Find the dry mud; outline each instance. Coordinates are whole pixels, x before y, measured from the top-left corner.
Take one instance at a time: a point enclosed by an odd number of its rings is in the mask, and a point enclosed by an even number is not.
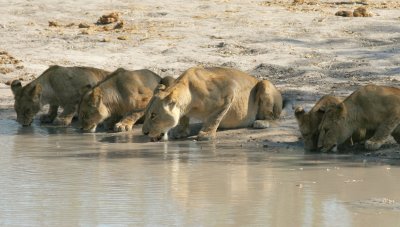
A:
[[[0,1],[0,35],[2,40],[0,44],[0,119],[16,119],[12,109],[13,99],[8,83],[15,78],[27,83],[36,77],[50,65],[58,64],[66,66],[85,65],[111,70],[121,67],[132,69],[148,68],[164,76],[178,76],[186,69],[193,66],[224,66],[238,68],[262,79],[269,79],[283,92],[284,96],[293,100],[295,105],[302,105],[309,109],[323,94],[347,95],[362,85],[370,83],[400,87],[400,3],[394,1],[372,0],[354,3],[335,1],[286,1],[198,0],[189,2],[176,0],[166,2],[153,0],[141,1],[117,0],[113,1],[95,1],[91,0],[75,1],[17,1]],[[275,147],[286,150],[303,152],[300,136],[292,111],[289,107],[281,120],[275,123],[267,130],[239,129],[218,132],[218,142],[243,146]],[[355,159],[390,162],[400,159],[398,144],[390,143],[377,152],[368,153],[359,145],[347,152],[355,153]],[[334,14],[341,10],[353,10],[361,6],[366,6],[373,17],[339,17]],[[114,12],[119,16],[101,23],[101,15],[109,15]]]

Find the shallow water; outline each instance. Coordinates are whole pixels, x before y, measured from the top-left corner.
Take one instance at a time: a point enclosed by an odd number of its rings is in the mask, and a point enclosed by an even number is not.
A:
[[[396,226],[400,221],[400,168],[396,165],[379,164],[352,160],[351,156],[337,155],[304,154],[300,151],[278,150],[274,148],[240,148],[221,143],[216,144],[185,141],[158,143],[146,143],[147,139],[139,135],[139,128],[132,134],[127,133],[117,134],[111,133],[81,134],[72,128],[41,127],[37,125],[24,128],[12,120],[0,120],[0,164],[1,168],[0,183],[0,225],[15,226],[91,226],[95,225],[178,226],[374,226]]]

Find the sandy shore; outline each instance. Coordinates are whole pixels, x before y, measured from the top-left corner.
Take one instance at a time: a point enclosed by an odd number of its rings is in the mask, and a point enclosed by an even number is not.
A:
[[[0,34],[2,38],[0,45],[0,118],[16,118],[12,109],[13,99],[8,83],[14,79],[20,79],[27,83],[36,77],[50,65],[57,64],[67,66],[83,65],[113,70],[119,67],[130,69],[148,68],[164,76],[178,76],[186,69],[193,66],[225,66],[238,68],[260,78],[266,78],[272,81],[285,95],[308,109],[324,94],[348,95],[361,85],[372,83],[400,87],[400,4],[396,1],[370,0],[365,2],[373,17],[339,17],[334,14],[340,10],[353,10],[362,4],[334,4],[339,1],[307,1],[303,4],[292,4],[291,0],[276,1],[210,0],[183,1],[173,0],[166,2],[153,0],[139,1],[118,0],[102,1],[85,0],[81,1],[15,1],[0,1]],[[240,144],[255,144],[259,146],[275,146],[301,150],[300,136],[291,108],[283,118],[267,130],[244,129],[218,132],[219,139],[226,142],[231,141]],[[118,29],[117,22],[106,25],[95,25],[100,16],[117,11],[124,25]],[[389,144],[374,155],[398,158],[399,145]]]

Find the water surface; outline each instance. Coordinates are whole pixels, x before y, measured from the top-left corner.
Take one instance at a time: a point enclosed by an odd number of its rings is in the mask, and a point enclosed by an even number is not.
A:
[[[301,150],[257,147],[239,147],[222,143],[207,143],[191,141],[180,141],[156,143],[149,143],[145,137],[139,135],[139,127],[132,133],[111,133],[81,134],[73,128],[42,127],[38,125],[24,128],[11,119],[0,120],[0,168],[0,226],[92,226],[96,225],[179,226],[395,226],[400,224],[400,169],[395,163],[391,165],[354,159],[349,155],[304,154]]]

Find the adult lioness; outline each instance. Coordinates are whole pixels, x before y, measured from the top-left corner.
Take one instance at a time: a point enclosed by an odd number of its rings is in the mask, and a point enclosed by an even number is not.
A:
[[[317,101],[317,102],[307,114],[302,107],[297,107],[295,110],[295,116],[299,126],[300,131],[302,135],[304,142],[304,147],[306,151],[313,151],[317,150],[318,146],[319,126],[321,122],[326,110],[330,107],[334,106],[342,102],[342,98],[337,97],[330,95],[325,95]],[[354,132],[351,137],[347,140],[345,144],[349,145],[353,145],[353,142],[359,142],[364,140],[366,136],[366,129],[359,129]]]
[[[195,67],[189,69],[185,72],[168,88],[155,94],[152,99],[147,108],[144,122],[142,130],[145,135],[159,139],[173,127],[178,126],[174,129],[175,133],[172,137],[179,138],[188,137],[189,118],[192,117],[203,121],[203,125],[201,130],[198,135],[199,140],[211,139],[215,137],[217,128],[233,128],[246,127],[254,124],[256,120],[271,120],[279,118],[282,110],[282,97],[279,91],[268,80],[259,81],[255,78],[243,72],[233,69],[214,67],[216,68],[201,68]]]
[[[40,110],[43,105],[50,104],[50,106],[48,114],[42,115],[40,119],[42,123],[49,123],[53,122],[57,124],[66,126],[70,124],[76,110],[77,105],[80,99],[80,89],[87,85],[94,85],[106,77],[109,73],[109,72],[99,69],[87,67],[64,67],[55,65],[51,66],[36,79],[23,87],[22,86],[20,80],[15,80],[11,83],[11,87],[15,100],[14,107],[17,114],[17,121],[24,126],[29,126],[32,122],[34,117]],[[57,117],[57,112],[59,107],[63,107],[63,112]]]
[[[79,106],[79,118],[84,132],[95,132],[97,125],[107,119],[106,123],[106,127],[113,126],[115,131],[127,131],[131,130],[134,123],[142,117],[146,106],[153,95],[153,91],[162,79],[164,83],[171,83],[172,79],[163,79],[152,71],[146,69],[131,71],[120,68],[115,71],[106,79],[89,91],[84,95]]]
[[[391,134],[399,144],[400,142],[400,89],[391,87],[372,85],[367,85],[354,92],[341,103],[329,108],[326,112],[320,126],[320,133],[318,142],[318,146],[322,148],[322,151],[327,151],[334,149],[348,138],[359,128],[365,128],[374,131],[374,135],[365,142],[366,149],[373,150],[379,149]]]

